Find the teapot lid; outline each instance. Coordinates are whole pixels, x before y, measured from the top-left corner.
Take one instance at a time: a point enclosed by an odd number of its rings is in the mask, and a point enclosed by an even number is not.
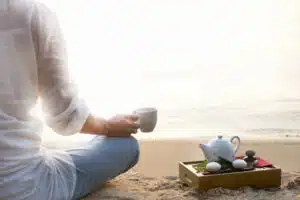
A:
[[[219,134],[218,139],[222,139],[224,137],[220,135]]]

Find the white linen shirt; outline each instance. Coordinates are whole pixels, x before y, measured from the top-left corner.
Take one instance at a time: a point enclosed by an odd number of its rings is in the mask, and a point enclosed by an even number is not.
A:
[[[31,0],[0,0],[0,200],[67,200],[71,199],[76,183],[76,172],[74,164],[70,156],[62,151],[50,151],[41,147],[41,136],[43,125],[42,121],[30,115],[30,111],[40,98],[46,122],[55,132],[65,135],[70,135],[79,132],[89,114],[89,110],[83,101],[78,98],[75,86],[68,74],[67,58],[64,41],[55,15],[42,4]]]

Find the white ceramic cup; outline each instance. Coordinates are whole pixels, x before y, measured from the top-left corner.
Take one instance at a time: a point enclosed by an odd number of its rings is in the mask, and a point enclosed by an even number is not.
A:
[[[139,118],[140,119],[136,122],[138,123],[140,127],[140,131],[143,132],[151,132],[155,129],[157,122],[157,109],[153,107],[147,107],[143,108],[140,108],[134,111],[133,110],[133,114],[138,116]]]

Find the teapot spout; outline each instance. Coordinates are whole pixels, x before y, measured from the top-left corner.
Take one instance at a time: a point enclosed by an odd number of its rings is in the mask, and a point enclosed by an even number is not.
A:
[[[202,150],[206,160],[208,161],[206,162],[213,162],[218,160],[218,157],[216,156],[214,151],[209,145],[205,144],[200,144],[199,146]]]

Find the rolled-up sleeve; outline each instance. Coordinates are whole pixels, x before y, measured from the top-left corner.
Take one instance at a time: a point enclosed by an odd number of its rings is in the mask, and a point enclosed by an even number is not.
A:
[[[32,16],[32,32],[38,66],[38,90],[46,123],[57,133],[63,135],[71,135],[80,131],[90,113],[88,108],[83,99],[79,98],[76,85],[70,76],[67,61],[67,55],[65,42],[56,15],[52,12],[47,7],[40,3],[37,3]]]

